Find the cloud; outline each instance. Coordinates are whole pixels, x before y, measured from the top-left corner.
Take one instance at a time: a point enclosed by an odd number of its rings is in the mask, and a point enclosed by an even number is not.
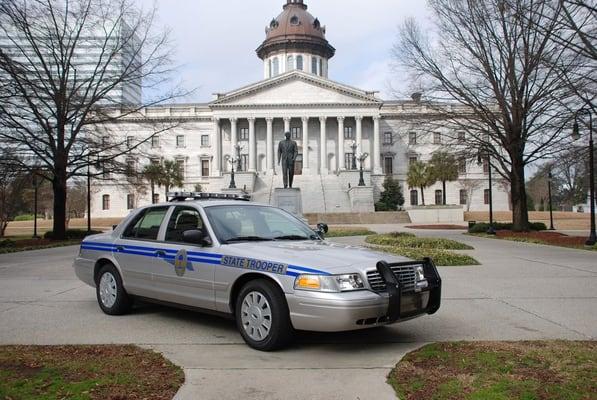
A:
[[[263,63],[255,54],[255,50],[265,38],[265,27],[271,19],[281,13],[284,0],[243,1],[239,0],[157,0],[159,11],[159,22],[172,30],[172,35],[177,48],[177,64],[181,65],[179,77],[187,88],[199,88],[188,101],[204,102],[210,100],[212,93],[228,91],[253,82],[263,79]],[[351,0],[306,1],[310,12],[319,18],[327,28],[327,39],[338,50],[330,65],[330,79],[366,89],[386,90],[384,82],[391,76],[388,66],[390,49],[395,38],[397,25],[406,17],[412,16],[422,19],[427,18],[423,2],[407,0],[377,0],[373,1]]]

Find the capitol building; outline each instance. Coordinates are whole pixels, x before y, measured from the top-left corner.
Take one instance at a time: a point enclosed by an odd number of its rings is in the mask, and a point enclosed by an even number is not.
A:
[[[374,90],[362,89],[334,81],[332,59],[337,51],[326,39],[326,26],[309,12],[304,0],[287,0],[281,13],[267,25],[265,39],[255,52],[263,62],[263,80],[226,93],[216,94],[211,102],[203,104],[173,104],[144,108],[140,114],[128,117],[121,125],[126,126],[127,140],[141,140],[153,134],[145,129],[148,122],[170,123],[174,127],[154,136],[140,147],[142,155],[135,155],[124,161],[138,172],[151,161],[176,160],[184,175],[184,187],[170,189],[192,191],[200,185],[203,191],[218,192],[228,190],[233,159],[237,189],[250,193],[254,201],[272,203],[275,189],[282,187],[282,176],[277,157],[277,145],[287,131],[298,145],[299,153],[295,166],[294,186],[300,189],[304,213],[369,212],[379,197],[387,175],[399,181],[403,188],[406,209],[422,205],[420,189],[407,187],[406,178],[409,164],[415,160],[428,161],[434,153],[456,137],[460,145],[466,145],[465,134],[438,131],[430,134],[421,129],[421,122],[433,118],[434,111],[416,94],[405,100],[382,100]],[[487,167],[468,160],[461,160],[458,167],[460,175],[457,181],[446,183],[447,203],[472,211],[488,211],[488,190]],[[148,190],[140,191],[116,177],[111,181],[96,182],[93,187],[92,214],[95,218],[125,216],[130,209],[152,202]],[[510,210],[508,187],[495,178],[493,189],[494,210]],[[426,205],[442,204],[442,184],[439,182],[425,189]],[[363,167],[366,186],[359,187],[358,157],[365,156]],[[158,187],[154,201],[165,201],[164,189]]]

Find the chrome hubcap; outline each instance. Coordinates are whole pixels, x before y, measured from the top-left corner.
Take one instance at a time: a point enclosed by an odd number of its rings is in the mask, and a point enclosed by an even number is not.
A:
[[[99,289],[101,302],[105,307],[110,308],[115,304],[117,295],[117,286],[115,278],[110,272],[105,272],[102,276],[100,280]]]
[[[272,320],[271,309],[269,303],[263,294],[254,291],[247,294],[243,300],[241,308],[241,320],[243,327],[250,338],[256,341],[261,341],[267,338],[271,328]]]

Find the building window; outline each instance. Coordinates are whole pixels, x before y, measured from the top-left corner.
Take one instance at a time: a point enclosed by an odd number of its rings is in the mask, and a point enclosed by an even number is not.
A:
[[[249,128],[242,128],[241,127],[240,132],[239,140],[243,141],[247,141],[249,138]]]
[[[393,174],[393,157],[384,157],[384,173],[387,175],[389,175]]]
[[[176,161],[177,165],[183,179],[185,179],[185,160],[183,159],[179,159],[177,160]]]
[[[418,204],[418,191],[416,190],[411,190],[410,193],[410,202],[411,206],[417,206]]]
[[[409,132],[409,145],[416,145],[417,143],[417,136],[416,132]]]
[[[279,75],[280,66],[279,65],[279,60],[276,56],[273,60],[273,76],[275,76]]]
[[[292,127],[291,130],[291,138],[296,140],[297,139],[301,139],[302,135],[301,134],[301,127]]]
[[[126,144],[127,148],[132,148],[134,145],[134,138],[131,136],[127,136],[126,139]]]
[[[110,195],[106,194],[102,196],[102,210],[109,210],[110,208]]]
[[[483,160],[483,173],[485,174],[489,174],[489,162],[487,158],[486,158],[484,159]]]
[[[466,174],[466,160],[464,157],[460,157],[458,161],[458,170],[459,174]]]
[[[345,163],[346,169],[350,170],[356,168],[356,161],[355,157],[353,153],[345,153]],[[353,161],[355,161],[355,165],[353,165]]]
[[[159,203],[159,195],[160,194],[156,193],[154,194],[153,195],[152,204],[156,204]]]
[[[150,158],[150,162],[152,165],[156,165],[160,164],[160,159],[158,158]]]
[[[209,142],[209,135],[202,135],[201,138],[201,146],[204,147],[208,147],[210,143]]]
[[[435,204],[438,205],[443,205],[443,194],[442,190],[436,190],[435,193]]]
[[[134,203],[134,195],[132,194],[128,194],[127,197],[127,210],[131,210],[135,208]]]
[[[292,56],[288,56],[287,59],[286,70],[287,72],[293,70],[294,68],[294,57]]]
[[[184,148],[185,146],[185,136],[183,135],[177,135],[176,138],[176,147],[179,148]]]
[[[349,126],[345,126],[344,129],[344,139],[353,139],[353,127]]]
[[[127,160],[126,162],[125,173],[127,176],[131,176],[135,175],[135,171],[136,169],[134,160]]]
[[[418,161],[418,157],[416,156],[410,156],[409,159],[409,165],[414,163]]]
[[[299,55],[298,57],[297,55],[297,62],[296,60],[297,65],[296,69],[303,71],[304,67],[303,58],[304,57]]]
[[[153,136],[152,135],[151,142],[151,146],[152,148],[156,148],[160,146],[160,137],[157,135]]]
[[[248,169],[248,154],[243,154],[240,156],[239,165],[239,171],[241,172],[245,171],[245,173]]]
[[[487,205],[490,203],[490,193],[489,189],[485,189],[484,192],[484,204]]]
[[[466,142],[466,133],[463,131],[459,131],[458,134],[458,143],[462,144]]]
[[[319,76],[323,76],[323,60],[321,59],[319,59]]]
[[[210,172],[209,171],[209,160],[201,160],[201,176],[204,177],[208,177]]]
[[[442,142],[442,137],[441,133],[437,132],[435,132],[434,135],[434,144],[441,144]]]
[[[102,147],[107,147],[109,143],[109,137],[107,136],[103,136],[101,139],[101,143]]]
[[[111,179],[111,174],[109,169],[104,163],[102,166],[102,177],[104,180],[108,180]]]
[[[318,64],[317,59],[316,57],[312,57],[311,60],[311,72],[316,75],[317,75],[317,66]]]
[[[467,190],[463,189],[461,189],[459,193],[460,201],[460,205],[466,205],[468,201],[468,199]]]
[[[392,132],[384,132],[383,139],[383,144],[386,145],[391,145],[393,142]]]

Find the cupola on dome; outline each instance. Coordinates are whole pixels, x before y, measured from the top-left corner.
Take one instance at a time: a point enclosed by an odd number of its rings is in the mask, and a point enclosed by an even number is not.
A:
[[[335,53],[335,49],[329,44],[325,37],[326,27],[321,25],[320,21],[307,11],[307,5],[303,3],[303,0],[287,0],[282,12],[278,17],[274,18],[266,28],[266,39],[257,50],[258,56],[264,60],[276,52],[286,52],[291,51],[306,52],[320,56],[326,59],[333,57]]]

